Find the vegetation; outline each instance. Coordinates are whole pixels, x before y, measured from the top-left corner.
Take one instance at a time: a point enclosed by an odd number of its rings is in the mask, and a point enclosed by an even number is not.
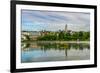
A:
[[[90,32],[85,32],[79,31],[81,32],[74,32],[74,33],[59,31],[61,32],[49,32],[48,34],[41,36],[38,37],[37,40],[44,41],[74,41],[78,40],[83,41],[89,41],[90,39]]]

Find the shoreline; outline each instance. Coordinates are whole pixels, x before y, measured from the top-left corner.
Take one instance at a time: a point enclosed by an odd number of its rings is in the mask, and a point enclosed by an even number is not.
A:
[[[90,43],[90,41],[24,41],[20,43],[31,43],[35,42],[40,43]]]

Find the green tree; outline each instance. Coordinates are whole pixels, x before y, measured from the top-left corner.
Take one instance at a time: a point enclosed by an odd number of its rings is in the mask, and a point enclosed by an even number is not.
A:
[[[82,40],[83,34],[83,32],[81,30],[79,33],[79,40]]]

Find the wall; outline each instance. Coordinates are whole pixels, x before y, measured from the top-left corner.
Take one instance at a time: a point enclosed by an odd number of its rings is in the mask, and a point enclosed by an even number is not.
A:
[[[10,0],[0,0],[0,73],[9,73],[10,71]],[[100,14],[100,6],[98,1],[98,14],[99,12],[98,17],[98,67],[96,68],[92,68],[78,69],[64,70],[47,71],[37,72],[33,72],[36,73],[56,73],[54,72],[59,73],[72,73],[76,72],[77,73],[99,73],[100,71],[100,52],[99,54],[100,50],[100,44],[99,46],[100,42],[100,32],[99,34],[100,28],[99,30],[100,24],[99,26],[100,22],[100,19],[99,21],[100,17],[99,18]],[[97,4],[97,0],[33,0],[36,1],[40,1],[51,2],[66,3],[80,4],[84,4],[95,5]]]

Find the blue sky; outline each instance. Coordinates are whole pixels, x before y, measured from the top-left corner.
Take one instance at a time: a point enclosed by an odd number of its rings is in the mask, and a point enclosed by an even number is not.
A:
[[[68,30],[79,31],[89,31],[90,29],[90,13],[85,13],[73,12],[69,12],[61,11],[63,12],[59,11],[43,11],[27,10],[21,10],[21,20],[22,30],[27,31],[39,31],[43,30],[52,31],[64,30],[65,28],[66,23],[68,27]]]

